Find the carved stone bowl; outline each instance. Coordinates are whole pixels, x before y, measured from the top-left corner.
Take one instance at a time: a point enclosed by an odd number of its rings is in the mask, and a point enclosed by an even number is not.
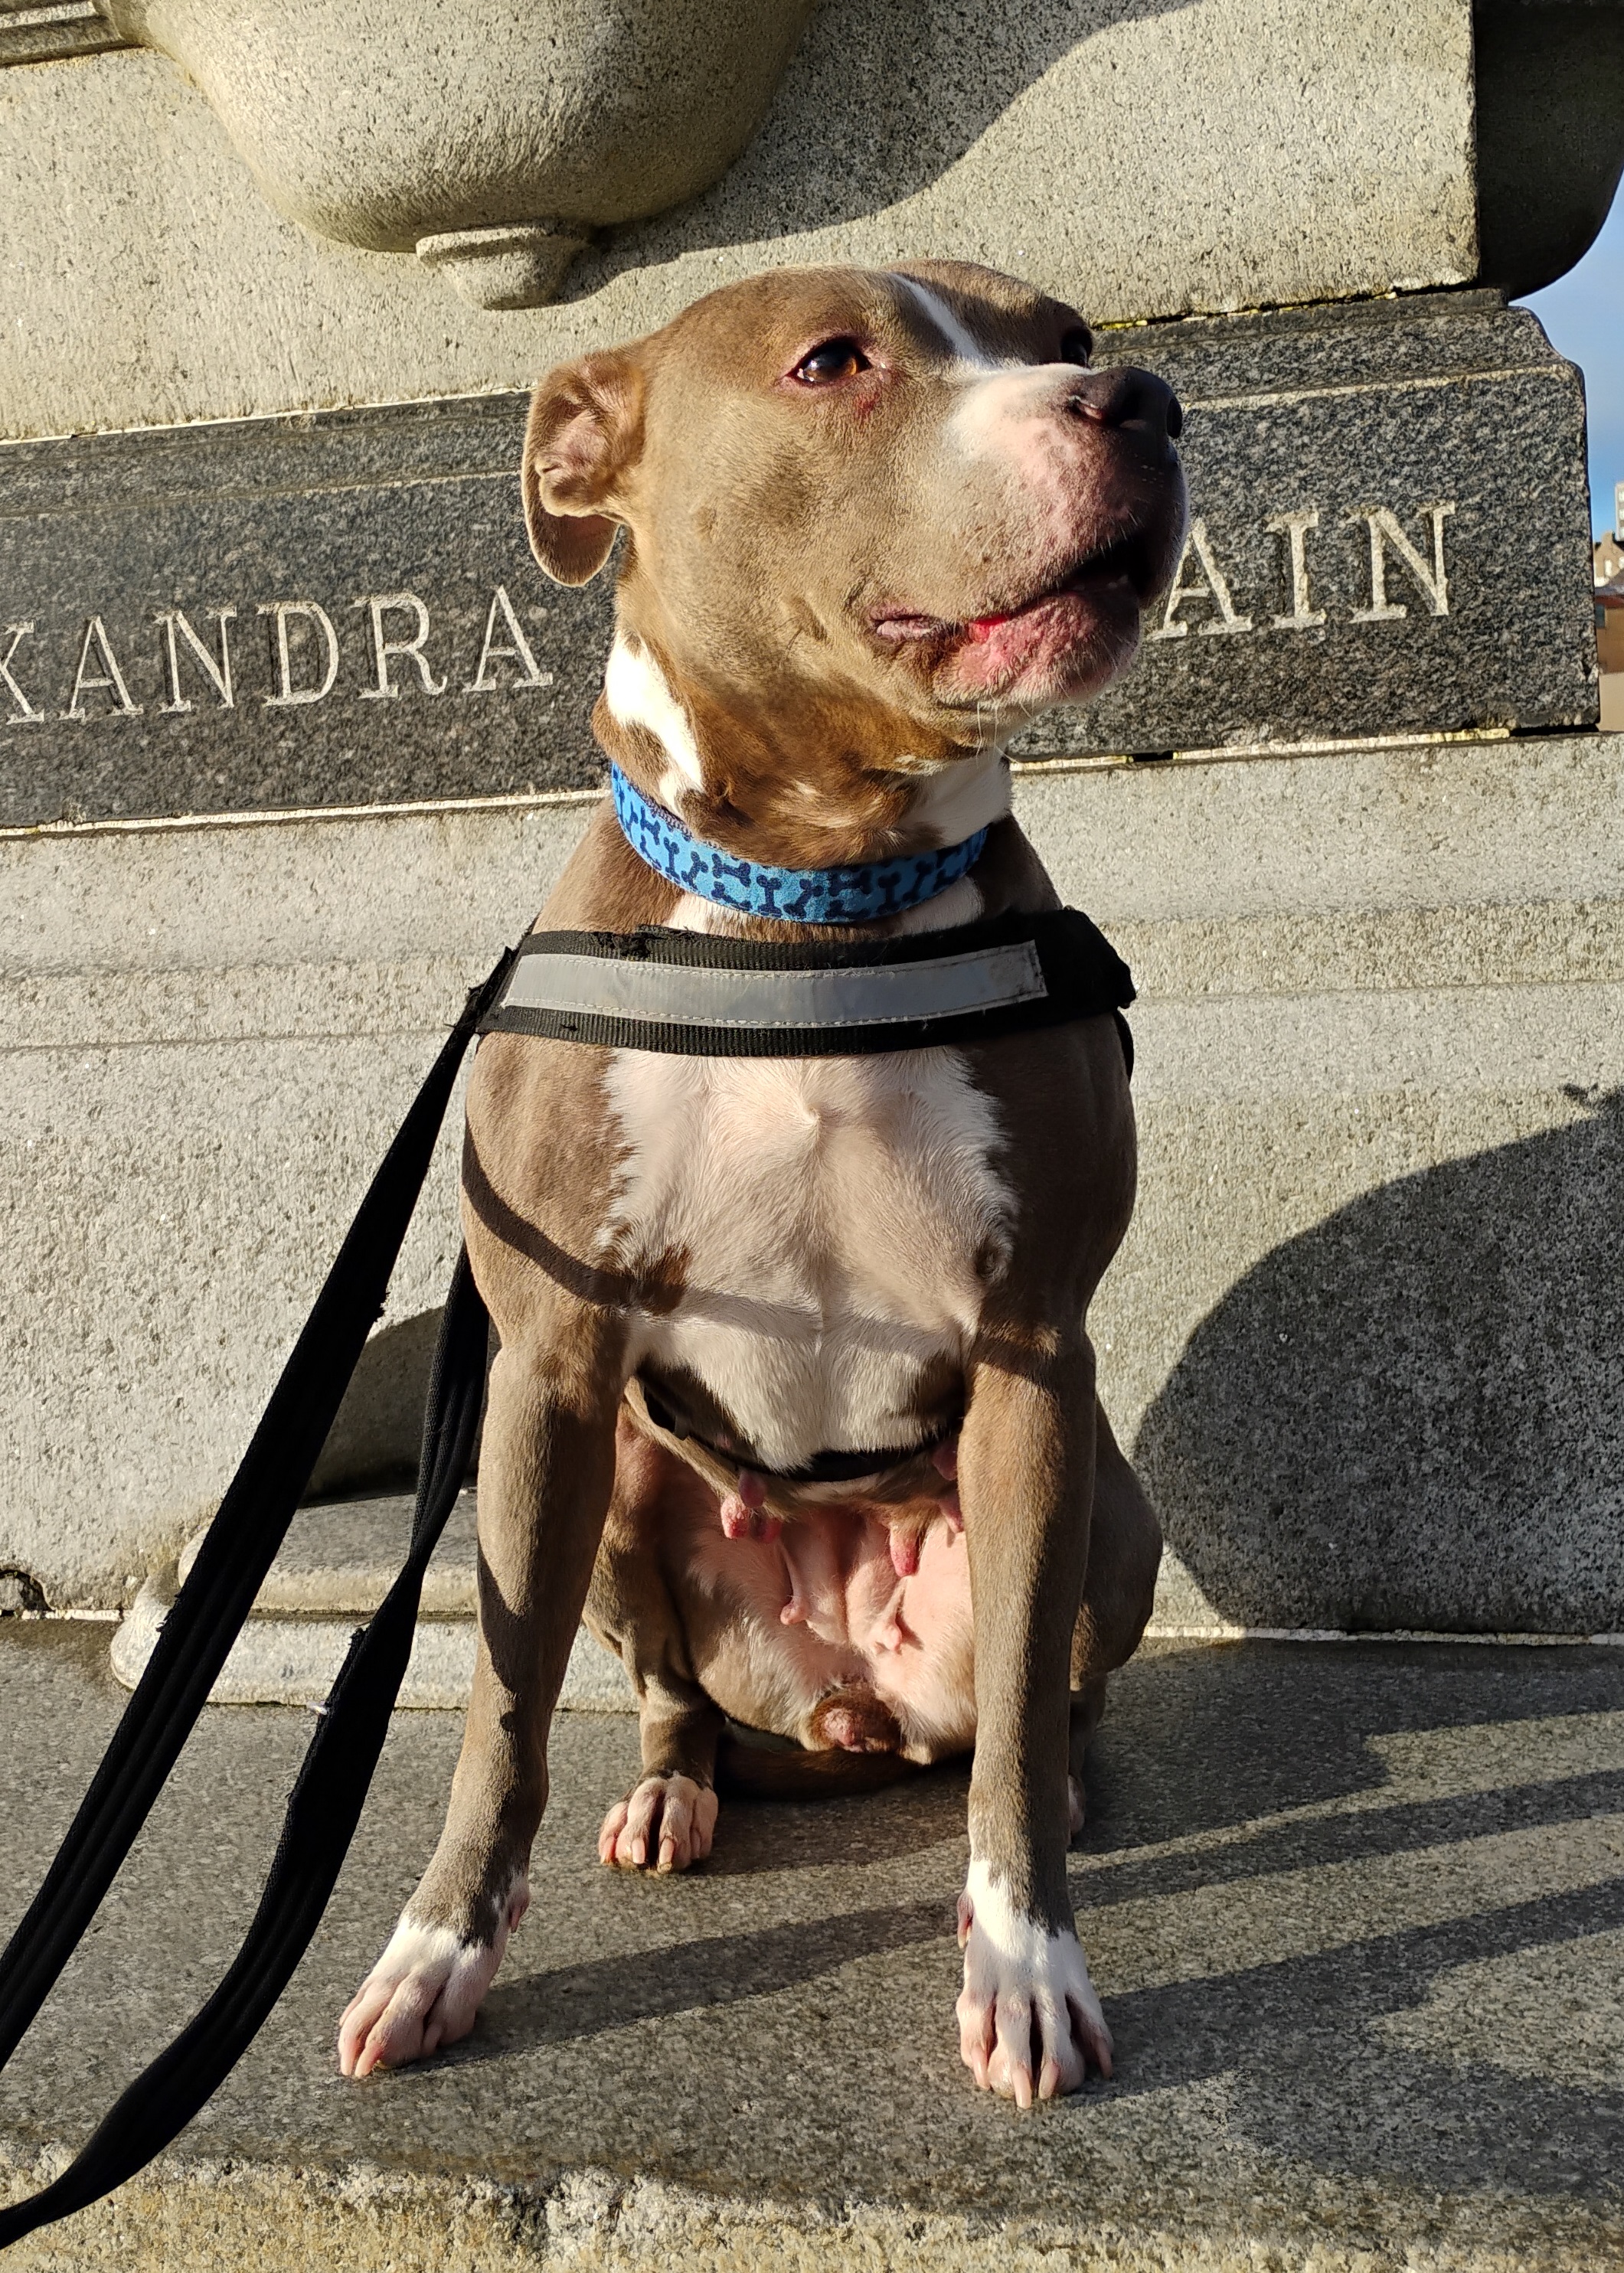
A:
[[[120,34],[172,56],[208,98],[270,203],[326,237],[377,251],[417,252],[477,304],[495,308],[538,304],[554,296],[569,261],[596,228],[643,218],[692,197],[717,179],[748,142],[768,105],[815,0],[98,0]]]

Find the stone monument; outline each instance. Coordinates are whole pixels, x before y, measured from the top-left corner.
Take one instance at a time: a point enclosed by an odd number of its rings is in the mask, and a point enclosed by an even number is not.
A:
[[[454,11],[291,0],[242,16],[184,0],[1,4],[0,166],[11,246],[0,372],[0,866],[4,872],[6,1452],[0,1562],[54,1607],[124,1605],[207,1516],[368,1170],[460,990],[540,902],[601,776],[586,720],[607,639],[605,595],[546,586],[525,548],[515,474],[527,383],[558,359],[654,326],[707,287],[775,261],[969,257],[1052,285],[1100,324],[1100,355],[1154,364],[1184,399],[1192,529],[1135,671],[1088,712],[1049,719],[1017,746],[1018,808],[1066,892],[1111,930],[1138,973],[1142,1204],[1097,1316],[1106,1399],[1159,1495],[1172,1547],[1159,1616],[1166,1628],[1609,1631],[1624,1625],[1616,1350],[1624,941],[1620,746],[1598,735],[1580,378],[1509,298],[1562,273],[1601,226],[1624,160],[1624,9],[1570,0],[1024,1],[988,14],[972,49],[951,0],[843,0],[700,10],[495,0]],[[322,1474],[328,1489],[381,1487],[410,1459],[412,1391],[455,1240],[450,1141],[387,1317]]]

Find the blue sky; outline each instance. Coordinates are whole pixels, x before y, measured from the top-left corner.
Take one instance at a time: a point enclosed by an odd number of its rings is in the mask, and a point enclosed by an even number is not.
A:
[[[1598,240],[1581,263],[1557,282],[1523,302],[1537,314],[1557,350],[1583,367],[1587,399],[1593,529],[1598,534],[1613,527],[1613,485],[1624,480],[1624,195],[1620,195]]]

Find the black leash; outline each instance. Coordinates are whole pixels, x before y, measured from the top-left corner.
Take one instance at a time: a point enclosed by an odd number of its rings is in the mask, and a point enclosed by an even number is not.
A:
[[[288,1528],[386,1294],[464,1054],[514,959],[509,952],[468,1001],[372,1183],[61,1849],[0,1961],[0,2067],[10,2057],[73,1952],[139,1830],[203,1707]],[[190,2024],[123,2095],[68,2170],[36,2195],[0,2211],[0,2249],[99,2198],[162,2151],[218,2087],[261,2026],[313,1935],[355,1831],[410,1654],[424,1571],[465,1478],[484,1393],[489,1321],[463,1254],[459,1257],[432,1368],[410,1556],[382,1605],[354,1641],[320,1720],[289,1804],[281,1840],[253,1924],[230,1970]]]
[[[287,1531],[383,1302],[464,1054],[477,1031],[501,1031],[694,1055],[774,1057],[917,1048],[981,1040],[1100,1015],[1114,1016],[1132,1072],[1132,1041],[1122,1010],[1134,997],[1128,969],[1084,915],[1059,909],[883,941],[760,943],[652,929],[635,934],[530,934],[470,997],[367,1192],[75,1818],[35,1899],[0,1958],[0,2068],[4,2066],[59,1977],[140,1830],[203,1707]],[[232,1967],[190,2023],[121,2097],[67,2171],[37,2194],[0,2211],[0,2249],[96,2201],[162,2152],[228,2075],[275,2004],[319,1925],[357,1824],[410,1656],[424,1573],[466,1475],[484,1397],[489,1320],[463,1252],[454,1275],[432,1371],[410,1553],[370,1624],[356,1633],[302,1764],[258,1910]]]

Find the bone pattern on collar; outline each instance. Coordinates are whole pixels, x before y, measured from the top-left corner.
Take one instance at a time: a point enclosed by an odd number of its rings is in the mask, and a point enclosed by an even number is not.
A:
[[[689,894],[742,913],[813,924],[872,922],[924,904],[966,874],[980,855],[989,831],[984,827],[957,844],[873,862],[806,870],[773,866],[725,851],[692,836],[677,819],[643,794],[617,765],[610,768],[615,814],[628,841],[643,862]]]

